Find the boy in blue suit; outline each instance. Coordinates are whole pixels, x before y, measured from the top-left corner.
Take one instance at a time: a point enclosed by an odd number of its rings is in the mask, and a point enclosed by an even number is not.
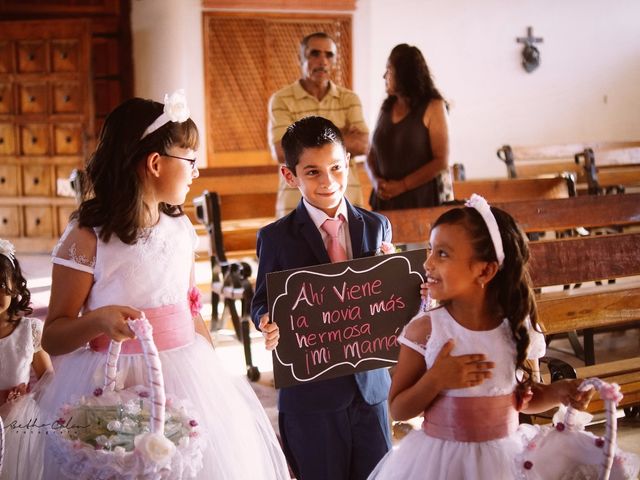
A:
[[[342,259],[372,256],[383,242],[391,242],[391,228],[387,217],[352,206],[344,196],[347,185],[349,158],[339,129],[331,122],[321,117],[306,117],[289,126],[282,140],[285,159],[281,172],[288,185],[299,189],[303,197],[295,210],[281,219],[261,229],[258,234],[257,251],[259,262],[256,290],[252,305],[252,319],[265,337],[267,349],[275,349],[279,338],[279,329],[275,323],[269,323],[266,284],[266,273],[331,262],[327,247],[335,254],[335,247],[342,251]],[[296,477],[301,480],[364,480],[391,446],[387,404],[390,379],[386,368],[284,388],[279,392],[279,428],[285,454]],[[330,237],[323,229],[326,219],[339,219],[337,236]],[[338,240],[339,246],[328,243]]]

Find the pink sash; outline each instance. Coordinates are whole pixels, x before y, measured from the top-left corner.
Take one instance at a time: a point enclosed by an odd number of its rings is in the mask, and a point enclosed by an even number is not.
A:
[[[194,325],[189,306],[185,304],[177,304],[154,308],[144,309],[145,315],[153,327],[153,339],[159,351],[168,350],[184,346],[193,342],[195,338],[195,332]],[[90,347],[93,351],[100,352],[107,352],[109,347],[110,339],[107,335],[102,335],[97,337],[89,342]],[[121,354],[127,355],[132,354],[142,354],[140,342],[136,340],[130,340],[122,343]]]
[[[519,423],[513,394],[493,397],[462,397],[440,396],[431,404],[424,414],[423,430],[428,435],[439,439],[466,442],[483,442],[507,437],[516,431]]]

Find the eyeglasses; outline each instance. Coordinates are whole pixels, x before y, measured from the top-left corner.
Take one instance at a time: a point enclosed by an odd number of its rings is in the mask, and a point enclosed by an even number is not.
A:
[[[197,159],[195,158],[192,159],[168,154],[163,154],[163,156],[174,158],[190,162],[192,170],[194,170],[196,169],[196,165]]]

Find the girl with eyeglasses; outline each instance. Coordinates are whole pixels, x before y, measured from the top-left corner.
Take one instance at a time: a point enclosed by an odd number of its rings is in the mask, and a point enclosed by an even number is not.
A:
[[[104,366],[110,340],[123,341],[116,384],[124,388],[144,383],[146,367],[140,347],[126,321],[145,315],[153,327],[153,336],[159,352],[167,397],[173,396],[190,401],[189,413],[197,419],[200,435],[206,442],[202,461],[172,465],[166,478],[228,478],[275,479],[288,478],[287,465],[267,416],[246,380],[229,376],[215,352],[208,331],[199,313],[193,270],[197,236],[182,207],[192,182],[198,175],[194,156],[199,140],[198,130],[189,113],[183,93],[179,91],[165,98],[164,104],[139,98],[128,99],[107,116],[95,153],[86,166],[89,190],[53,253],[52,289],[49,310],[44,329],[43,347],[53,355],[61,355],[57,365],[59,373],[43,402],[52,416],[70,398],[93,395],[104,382]],[[46,478],[61,479],[54,442],[50,442],[45,454]],[[128,473],[117,471],[117,465],[96,465],[92,478],[120,478]],[[252,461],[245,459],[248,451]]]

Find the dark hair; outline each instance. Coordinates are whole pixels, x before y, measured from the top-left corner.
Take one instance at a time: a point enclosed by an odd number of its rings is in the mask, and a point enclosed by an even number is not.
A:
[[[344,143],[342,135],[339,129],[331,121],[319,116],[307,116],[295,122],[288,127],[283,137],[281,142],[285,158],[285,165],[295,175],[295,170],[302,152],[308,148],[318,148],[331,143],[337,144],[344,147]]]
[[[101,131],[97,149],[86,165],[88,192],[75,215],[81,227],[100,227],[99,236],[106,243],[114,233],[125,244],[134,244],[141,235],[143,222],[147,208],[142,199],[143,189],[143,182],[138,173],[138,166],[154,151],[164,155],[169,148],[175,145],[185,148],[197,149],[199,138],[196,125],[190,118],[182,123],[168,122],[141,140],[143,133],[163,112],[163,104],[149,100],[138,98],[133,98],[124,102],[113,110],[107,117]],[[183,215],[182,207],[160,203],[160,210],[171,216]]]
[[[336,44],[335,40],[331,36],[324,32],[315,32],[306,36],[301,40],[300,45],[299,57],[302,62],[305,58],[306,49],[307,49],[309,41],[313,38],[322,38],[331,40],[335,44]]]
[[[31,294],[27,287],[27,283],[22,273],[20,265],[17,258],[13,257],[14,264],[4,255],[0,255],[0,285],[7,295],[11,296],[11,301],[7,311],[10,323],[18,323],[21,316],[29,316],[33,311],[30,305]]]
[[[436,87],[434,83],[424,57],[417,47],[406,44],[399,44],[392,49],[388,61],[392,66],[395,72],[394,78],[395,82],[396,90],[398,94],[409,99],[409,103],[412,110],[421,105],[425,105],[434,99],[443,99],[443,97]],[[389,109],[396,100],[396,95],[390,95],[384,102],[382,108]]]
[[[537,328],[537,311],[528,270],[528,263],[530,256],[527,239],[511,215],[500,209],[491,206],[491,211],[496,219],[502,240],[505,257],[503,264],[494,277],[486,286],[488,300],[499,308],[499,314],[508,319],[516,346],[516,367],[528,373],[525,383],[531,382],[531,370],[525,363],[530,339],[526,322],[527,315],[533,327]],[[432,228],[445,224],[457,224],[463,226],[469,234],[476,259],[489,262],[497,262],[496,252],[487,226],[483,218],[475,208],[465,207],[447,211],[437,219]]]

